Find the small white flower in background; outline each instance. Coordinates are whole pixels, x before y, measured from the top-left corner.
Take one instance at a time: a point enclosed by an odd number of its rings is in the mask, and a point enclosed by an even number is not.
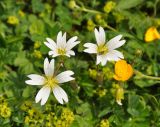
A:
[[[49,63],[48,59],[47,57],[44,61],[44,68],[45,76],[38,75],[36,74],[31,74],[27,77],[31,79],[24,82],[27,84],[32,85],[41,85],[43,86],[40,90],[36,96],[35,100],[37,104],[40,100],[41,101],[41,105],[44,105],[48,99],[49,95],[52,90],[55,97],[58,101],[60,104],[64,104],[64,102],[68,103],[68,97],[65,91],[61,88],[59,84],[64,83],[75,79],[72,77],[71,76],[75,73],[73,72],[68,70],[61,73],[56,76],[54,74],[54,59],[52,59]]]
[[[50,54],[53,58],[54,57],[61,55],[64,55],[70,57],[72,54],[74,57],[75,53],[73,50],[70,50],[75,46],[81,42],[79,41],[77,41],[77,36],[75,36],[71,38],[67,41],[66,40],[66,34],[65,32],[62,36],[62,32],[60,31],[57,36],[57,40],[56,43],[51,39],[50,38],[46,38],[47,42],[44,42],[44,43],[47,47],[51,49],[51,51],[49,51],[49,56]]]
[[[97,43],[98,44],[88,43],[87,43],[84,44],[84,47],[88,48],[83,51],[91,54],[97,54],[97,58],[96,63],[97,64],[101,63],[103,67],[107,62],[108,61],[117,61],[124,58],[123,54],[120,52],[114,49],[121,47],[125,42],[125,40],[120,40],[122,37],[122,35],[119,35],[113,38],[106,43],[105,31],[104,30],[102,27],[99,27],[99,32],[95,27],[95,35]]]

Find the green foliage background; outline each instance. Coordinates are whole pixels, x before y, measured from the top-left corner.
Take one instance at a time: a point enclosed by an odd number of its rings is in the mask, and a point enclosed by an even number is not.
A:
[[[139,74],[135,74],[129,81],[125,82],[125,95],[122,106],[120,106],[116,103],[113,84],[118,84],[120,83],[111,78],[110,74],[114,73],[114,64],[110,62],[104,67],[99,67],[99,72],[106,76],[100,83],[98,77],[95,79],[90,73],[90,69],[96,69],[95,62],[95,55],[92,56],[83,52],[83,43],[90,42],[96,43],[95,39],[93,29],[100,26],[104,27],[106,32],[107,40],[121,33],[127,42],[120,50],[124,53],[125,59],[132,65],[135,70],[138,70],[144,74],[157,77],[160,76],[160,41],[158,40],[151,43],[146,43],[144,40],[145,31],[151,26],[160,27],[160,1],[158,0],[113,0],[116,4],[114,8],[108,13],[104,11],[104,6],[107,1],[103,0],[77,0],[75,1],[79,8],[77,8],[71,5],[70,1],[66,0],[1,0],[0,3],[0,96],[4,98],[0,100],[2,106],[3,104],[2,100],[8,103],[8,106],[11,110],[11,116],[7,118],[0,116],[0,126],[5,127],[27,127],[32,125],[25,123],[25,121],[28,111],[21,108],[24,103],[31,102],[31,106],[29,109],[35,108],[39,112],[38,116],[42,116],[37,119],[44,119],[41,124],[35,123],[32,126],[40,126],[47,127],[48,125],[45,119],[51,111],[59,118],[62,108],[69,108],[74,114],[74,120],[70,126],[73,127],[96,127],[100,126],[100,121],[104,119],[108,120],[111,127],[160,127],[160,80],[153,80]],[[32,73],[43,74],[43,63],[44,59],[47,55],[49,50],[43,43],[47,37],[53,38],[55,41],[58,31],[67,32],[67,37],[78,36],[81,43],[75,48],[76,56],[66,59],[65,64],[66,68],[74,71],[76,80],[73,82],[66,83],[63,87],[69,97],[69,103],[63,106],[58,103],[52,94],[44,107],[39,104],[35,104],[35,96],[40,87],[29,86],[25,84],[26,76]],[[12,24],[8,22],[9,15],[18,18],[18,24]],[[98,90],[105,90],[106,92],[104,96],[100,96]],[[50,108],[49,112],[47,109],[48,105]],[[60,59],[55,58],[57,62]]]

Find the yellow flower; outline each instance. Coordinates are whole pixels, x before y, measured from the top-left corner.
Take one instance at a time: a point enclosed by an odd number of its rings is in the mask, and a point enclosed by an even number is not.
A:
[[[107,119],[103,119],[102,121],[101,119],[100,126],[101,127],[109,127],[109,121]]]
[[[113,76],[114,78],[115,79],[119,81],[125,81],[129,79],[133,74],[133,69],[131,65],[130,64],[126,64],[128,63],[124,60],[120,60],[116,62],[115,67],[115,75]]]
[[[63,108],[60,118],[54,123],[55,125],[55,127],[70,127],[70,126],[74,120],[74,116],[73,112],[69,109],[67,108]]]
[[[104,12],[109,13],[115,8],[116,4],[116,3],[112,1],[108,1],[108,3],[107,1],[104,7]]]
[[[0,116],[2,116],[4,118],[9,118],[11,115],[11,109],[9,108],[7,103],[4,103],[0,104]]]
[[[17,17],[13,16],[9,16],[7,22],[8,24],[15,25],[19,24],[19,19]]]
[[[145,34],[145,40],[146,42],[150,42],[156,40],[156,39],[160,39],[160,35],[156,28],[156,27],[153,26],[153,27],[148,28]]]

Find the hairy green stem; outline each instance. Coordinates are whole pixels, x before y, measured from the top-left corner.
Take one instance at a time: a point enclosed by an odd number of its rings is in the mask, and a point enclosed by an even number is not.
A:
[[[144,78],[154,80],[160,80],[160,77],[149,76],[144,74],[137,70],[134,70],[134,72],[137,76],[138,75],[142,78]]]

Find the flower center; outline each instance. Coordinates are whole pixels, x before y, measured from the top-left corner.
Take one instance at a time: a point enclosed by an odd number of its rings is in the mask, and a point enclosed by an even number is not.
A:
[[[64,48],[58,48],[58,54],[62,55],[66,54],[66,49]]]
[[[57,84],[58,86],[58,82],[56,78],[52,77],[46,77],[46,81],[45,85],[51,88],[54,88]]]
[[[99,55],[103,55],[107,53],[108,52],[108,48],[104,43],[103,45],[99,45],[97,49],[97,51]]]

